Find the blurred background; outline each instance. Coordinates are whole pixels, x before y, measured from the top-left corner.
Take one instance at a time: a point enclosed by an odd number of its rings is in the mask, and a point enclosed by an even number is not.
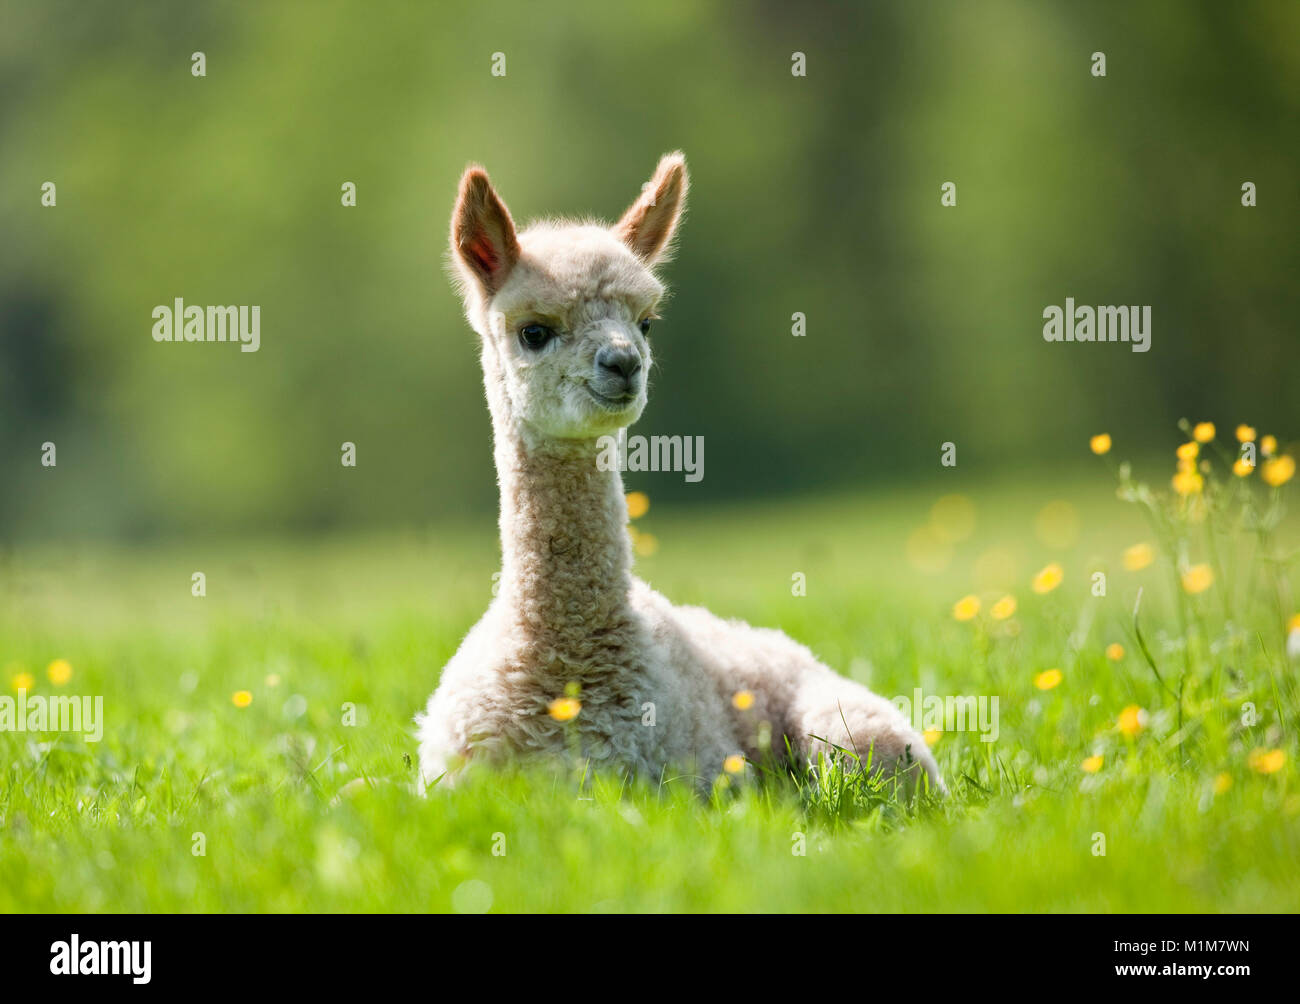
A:
[[[1280,3],[737,3],[666,0],[644,6],[552,0],[520,18],[518,3],[6,4],[0,61],[0,542],[367,531],[464,518],[488,525],[497,503],[476,347],[443,270],[447,225],[459,173],[471,159],[485,164],[518,221],[552,213],[617,218],[666,149],[686,151],[694,185],[678,258],[665,272],[675,294],[654,334],[658,370],[639,433],[705,436],[705,480],[658,474],[628,484],[676,504],[899,488],[940,477],[939,444],[954,441],[965,477],[1042,479],[1088,461],[1087,436],[1108,430],[1125,457],[1158,451],[1170,469],[1180,416],[1295,433],[1300,51],[1300,4]],[[1152,305],[1153,349],[1043,342],[1042,310],[1070,296],[1080,303]],[[260,304],[262,349],[154,343],[151,309],[179,297],[190,304]],[[342,442],[358,444],[357,470],[339,466]],[[40,466],[44,441],[57,443],[58,468]],[[940,185],[956,182],[957,207],[940,206]],[[57,208],[40,206],[45,181],[57,183]],[[1240,205],[1244,181],[1257,185],[1257,208]],[[792,313],[807,315],[807,337],[791,337]],[[791,76],[792,52],[806,54],[807,77]],[[207,77],[191,76],[192,52],[205,53]],[[1106,53],[1106,77],[1090,74],[1092,52]],[[357,186],[356,208],[339,203],[346,181]],[[496,52],[505,53],[506,76],[490,73]]]

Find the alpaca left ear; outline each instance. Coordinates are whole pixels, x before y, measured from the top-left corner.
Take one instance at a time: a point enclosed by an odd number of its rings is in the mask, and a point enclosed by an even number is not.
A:
[[[633,252],[647,264],[652,264],[665,256],[684,211],[686,195],[689,183],[684,156],[679,150],[662,157],[651,180],[644,188],[640,196],[628,209],[614,226],[613,231]]]
[[[471,165],[462,176],[457,202],[452,217],[450,242],[452,250],[466,274],[477,282],[488,297],[496,293],[521,255],[515,227],[508,210],[494,189],[486,172],[478,165]]]

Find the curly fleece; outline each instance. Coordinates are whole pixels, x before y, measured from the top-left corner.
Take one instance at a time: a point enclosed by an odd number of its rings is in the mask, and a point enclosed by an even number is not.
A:
[[[664,293],[650,266],[663,261],[681,218],[687,187],[685,160],[676,153],[664,158],[649,185],[615,227],[545,221],[517,234],[508,211],[479,167],[466,171],[452,224],[452,258],[471,325],[478,331],[499,482],[502,568],[500,591],[448,664],[418,724],[421,789],[438,779],[451,784],[467,763],[541,758],[561,761],[576,751],[595,767],[631,772],[653,780],[685,774],[707,785],[736,753],[755,761],[788,747],[804,763],[828,742],[869,755],[873,769],[901,773],[909,787],[924,773],[940,792],[944,785],[928,747],[893,704],[820,663],[809,649],[782,633],[715,616],[704,608],[675,606],[634,575],[621,475],[597,465],[597,438],[627,424],[627,416],[606,416],[581,391],[599,347],[614,343],[637,352],[650,371],[649,343],[636,331],[636,316]],[[518,346],[514,325],[533,316],[552,317],[564,333],[548,351],[530,352]],[[547,709],[576,685],[582,710],[573,721],[558,722]],[[638,416],[646,395],[643,375],[632,419]],[[734,700],[742,690],[752,695],[752,702]]]

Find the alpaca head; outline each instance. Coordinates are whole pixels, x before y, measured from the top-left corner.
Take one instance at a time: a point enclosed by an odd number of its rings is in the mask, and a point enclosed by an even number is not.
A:
[[[495,417],[530,439],[590,440],[634,423],[645,406],[651,353],[647,335],[664,288],[651,269],[665,258],[682,213],[688,181],[683,155],[675,152],[662,158],[650,182],[615,225],[542,221],[517,233],[509,212],[482,168],[473,165],[463,175],[451,226],[451,251],[470,323],[483,339],[482,361]]]

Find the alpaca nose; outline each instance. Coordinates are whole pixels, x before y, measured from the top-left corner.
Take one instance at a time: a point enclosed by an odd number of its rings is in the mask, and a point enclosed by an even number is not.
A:
[[[630,386],[634,376],[641,370],[641,359],[634,349],[628,348],[605,346],[598,351],[596,358],[596,363],[601,375],[620,378],[626,384]]]

